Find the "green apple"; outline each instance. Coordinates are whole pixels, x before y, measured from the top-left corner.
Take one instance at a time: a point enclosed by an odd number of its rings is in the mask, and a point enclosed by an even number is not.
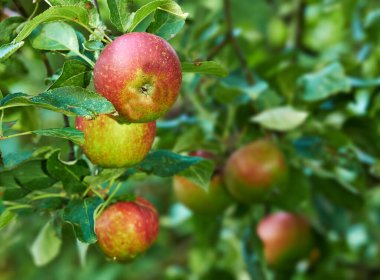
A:
[[[156,127],[155,122],[143,123],[134,123],[128,124],[119,122],[111,116],[103,114],[98,116],[94,119],[87,119],[83,117],[77,117],[76,122],[76,128],[84,132],[85,142],[82,146],[83,151],[92,163],[107,168],[118,168],[132,166],[142,161],[150,150],[155,137]]]

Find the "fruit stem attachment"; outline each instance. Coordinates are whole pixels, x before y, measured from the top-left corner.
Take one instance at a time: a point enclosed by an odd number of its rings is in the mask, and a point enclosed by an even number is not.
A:
[[[71,18],[62,16],[62,18],[72,22],[76,23],[82,27],[90,33],[95,36],[100,40],[106,44],[110,43],[110,42],[106,40],[97,34],[92,30],[84,24],[79,21],[75,20]],[[102,32],[104,37],[106,37],[106,33],[105,35],[104,32]]]
[[[29,135],[33,133],[32,131],[28,131],[26,132],[14,134],[7,136],[0,136],[0,140],[4,140],[20,136]]]
[[[36,13],[39,7],[39,1],[37,1],[35,5],[34,9],[31,15],[28,17],[28,21],[32,19]]]
[[[114,196],[117,192],[121,186],[122,184],[122,182],[119,182],[115,187],[112,192],[107,199],[99,209],[96,214],[95,216],[98,217],[104,210],[109,204]]]
[[[82,54],[78,51],[73,51],[73,52],[84,60],[93,68],[94,68],[95,64],[95,63],[86,56]]]

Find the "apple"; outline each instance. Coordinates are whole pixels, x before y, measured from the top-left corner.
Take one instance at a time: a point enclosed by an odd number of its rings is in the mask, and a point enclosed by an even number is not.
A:
[[[263,244],[264,256],[267,263],[271,266],[277,268],[284,268],[293,265],[298,261],[309,256],[313,250],[314,238],[311,227],[305,218],[296,214],[285,212],[277,212],[262,219],[259,223],[257,229],[257,233]]]
[[[272,143],[266,140],[257,140],[239,149],[232,154],[227,161],[225,168],[225,179],[227,188],[231,194],[233,196],[239,201],[245,203],[257,202],[266,198],[274,186],[282,181],[287,176],[287,166],[282,152]]]
[[[137,256],[146,251],[154,242],[158,236],[159,228],[159,217],[155,207],[146,200],[138,196],[134,201],[128,201],[118,202],[106,208],[96,220],[95,226],[95,230],[98,240],[98,244],[103,253],[111,259],[119,261],[131,261]]]
[[[132,166],[143,160],[149,151],[155,138],[156,126],[156,122],[142,123],[134,123],[128,124],[124,123],[120,123],[110,115],[101,114],[94,119],[88,119],[81,117],[76,117],[76,128],[84,133],[85,139],[85,143],[81,146],[83,151],[92,163],[107,168],[118,168]]]
[[[232,201],[224,186],[223,179],[221,174],[214,174],[212,178],[207,191],[201,187],[190,181],[186,178],[178,175],[173,178],[173,187],[175,195],[179,201],[195,213],[215,215],[224,210]],[[211,159],[215,158],[214,154],[208,151],[201,150],[190,153],[190,155]]]
[[[94,83],[96,91],[109,100],[114,106],[120,115],[130,122],[149,122],[157,119],[169,110],[176,101],[181,85],[182,78],[181,65],[175,50],[163,39],[153,34],[138,32],[134,32],[120,36],[107,46],[100,55],[95,65],[94,72]]]

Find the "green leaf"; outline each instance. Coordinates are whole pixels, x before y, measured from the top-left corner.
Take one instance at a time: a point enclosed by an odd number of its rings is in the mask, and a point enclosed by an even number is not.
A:
[[[178,137],[176,142],[172,150],[177,153],[185,151],[188,151],[197,149],[204,139],[205,134],[201,128],[197,126],[195,126],[187,130]]]
[[[197,157],[183,156],[169,151],[163,150],[155,150],[157,151],[150,152],[146,158],[139,164],[135,168],[144,172],[162,177],[169,177],[174,175],[188,168],[193,165],[205,160]]]
[[[77,115],[91,117],[97,114],[110,113],[114,112],[115,110],[113,106],[108,100],[96,93],[79,87],[71,86],[64,86],[66,87],[55,88],[35,96],[32,96],[21,93],[16,93],[8,95],[0,101],[0,109],[6,107],[28,106],[32,105],[65,114],[71,116]]]
[[[8,225],[16,216],[16,214],[15,213],[8,210],[5,210],[0,216],[0,229],[1,229]]]
[[[75,53],[79,53],[79,46],[77,37],[74,28],[68,24],[60,21],[58,22],[53,22],[45,23],[37,27],[32,33],[30,37],[31,43],[33,48],[42,50],[59,51],[71,51]]]
[[[59,151],[57,151],[51,155],[47,161],[46,167],[49,174],[54,178],[61,181],[65,190],[71,193],[76,193],[81,192],[85,190],[87,185],[83,181],[84,177],[89,175],[90,171],[87,164],[84,160],[79,160],[74,164],[69,164],[62,162],[59,158]]]
[[[62,71],[60,75],[56,81],[51,85],[49,89],[51,89],[68,86],[76,86],[85,88],[89,84],[91,77],[91,70],[87,66],[87,65],[82,62],[78,60],[72,59],[74,60],[67,60],[63,66]]]
[[[30,35],[32,31],[42,23],[45,22],[63,20],[80,23],[84,25],[89,25],[89,18],[86,9],[78,6],[55,6],[51,7],[31,20],[26,23],[23,28],[15,39],[15,42],[20,42]]]
[[[107,0],[108,7],[110,12],[110,20],[117,29],[119,31],[123,33],[125,33],[128,27],[128,18],[129,14],[128,9],[128,2],[130,1],[120,0]]]
[[[297,82],[298,86],[301,88],[304,100],[309,101],[319,101],[336,94],[343,92],[347,92],[351,89],[350,79],[346,77],[343,66],[339,63],[333,63],[320,71],[316,73],[311,74],[307,74],[299,78]]]
[[[280,107],[269,109],[251,118],[251,120],[261,125],[266,128],[281,131],[287,131],[292,130],[296,128],[302,124],[306,119],[308,117],[308,113],[304,111],[300,111],[293,108],[289,106]]]
[[[203,188],[207,189],[214,167],[213,162],[204,158],[180,155],[166,150],[157,150],[148,154],[145,160],[136,166],[135,169],[146,173],[162,177],[169,177],[178,174],[188,179]]]
[[[30,250],[35,264],[37,266],[43,266],[47,264],[55,258],[59,254],[62,242],[62,241],[57,234],[51,222],[48,222],[41,230],[36,238],[33,243]]]
[[[222,66],[218,63],[214,61],[204,61],[202,62],[181,62],[182,70],[182,72],[189,73],[193,73],[206,74],[213,75],[221,77],[226,77],[228,74],[227,70]]]
[[[207,190],[212,176],[214,171],[214,164],[212,161],[203,159],[204,158],[198,158],[202,160],[179,173],[177,173],[181,176],[186,178],[190,181],[204,189]]]
[[[85,49],[92,52],[96,51],[100,51],[104,49],[104,46],[102,42],[101,41],[93,40],[91,41],[85,41],[83,45]]]
[[[5,60],[9,57],[24,45],[24,43],[22,40],[21,42],[5,44],[1,46],[0,47],[0,62],[4,61]]]
[[[63,128],[52,128],[48,129],[36,130],[32,131],[33,134],[45,136],[61,138],[69,140],[79,145],[83,144],[85,140],[83,132],[73,128],[69,127],[65,127]]]
[[[67,222],[72,224],[77,238],[82,242],[87,243],[94,243],[97,241],[97,237],[94,231],[95,221],[94,213],[97,208],[103,201],[103,200],[97,197],[91,197],[83,200],[79,199],[71,200],[69,204],[65,209],[63,215],[63,219]]]
[[[57,182],[55,179],[49,177],[45,172],[44,166],[46,161],[42,160],[32,160],[27,162],[26,162],[12,171],[12,175],[13,175],[18,186],[20,186],[25,189],[30,191],[37,190],[45,189],[50,187]]]
[[[11,42],[11,41],[16,35],[16,30],[17,28],[25,19],[21,17],[15,16],[16,17],[11,17],[3,19],[0,23],[0,44],[3,44]]]
[[[52,89],[67,86],[76,86],[85,88],[89,84],[91,77],[91,72],[88,68],[87,65],[78,60],[69,60],[64,63],[61,74],[55,82],[51,85],[49,89]]]
[[[167,0],[157,0],[149,3],[143,6],[134,13],[130,14],[130,20],[129,18],[130,24],[128,28],[128,32],[132,32],[142,21],[157,9],[160,8],[160,9],[177,16],[186,20],[187,14],[184,14],[178,4],[173,1]]]
[[[181,30],[185,23],[185,19],[176,15],[166,12],[162,10],[157,10],[155,13],[153,22],[151,24],[148,29],[148,32],[155,34],[165,39],[166,40],[168,40],[174,37]]]
[[[272,195],[269,200],[271,204],[279,206],[283,209],[298,212],[302,206],[308,205],[306,204],[311,202],[308,200],[310,199],[311,187],[310,188],[309,178],[301,171],[294,168],[290,168],[289,171],[288,179],[285,185],[278,188],[276,193]]]

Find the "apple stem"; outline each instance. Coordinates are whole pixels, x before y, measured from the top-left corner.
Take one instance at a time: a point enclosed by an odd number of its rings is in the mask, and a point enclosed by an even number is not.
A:
[[[96,214],[95,217],[98,217],[110,203],[115,194],[117,193],[122,184],[122,182],[119,182],[115,187],[112,192],[107,199],[99,209]]]

